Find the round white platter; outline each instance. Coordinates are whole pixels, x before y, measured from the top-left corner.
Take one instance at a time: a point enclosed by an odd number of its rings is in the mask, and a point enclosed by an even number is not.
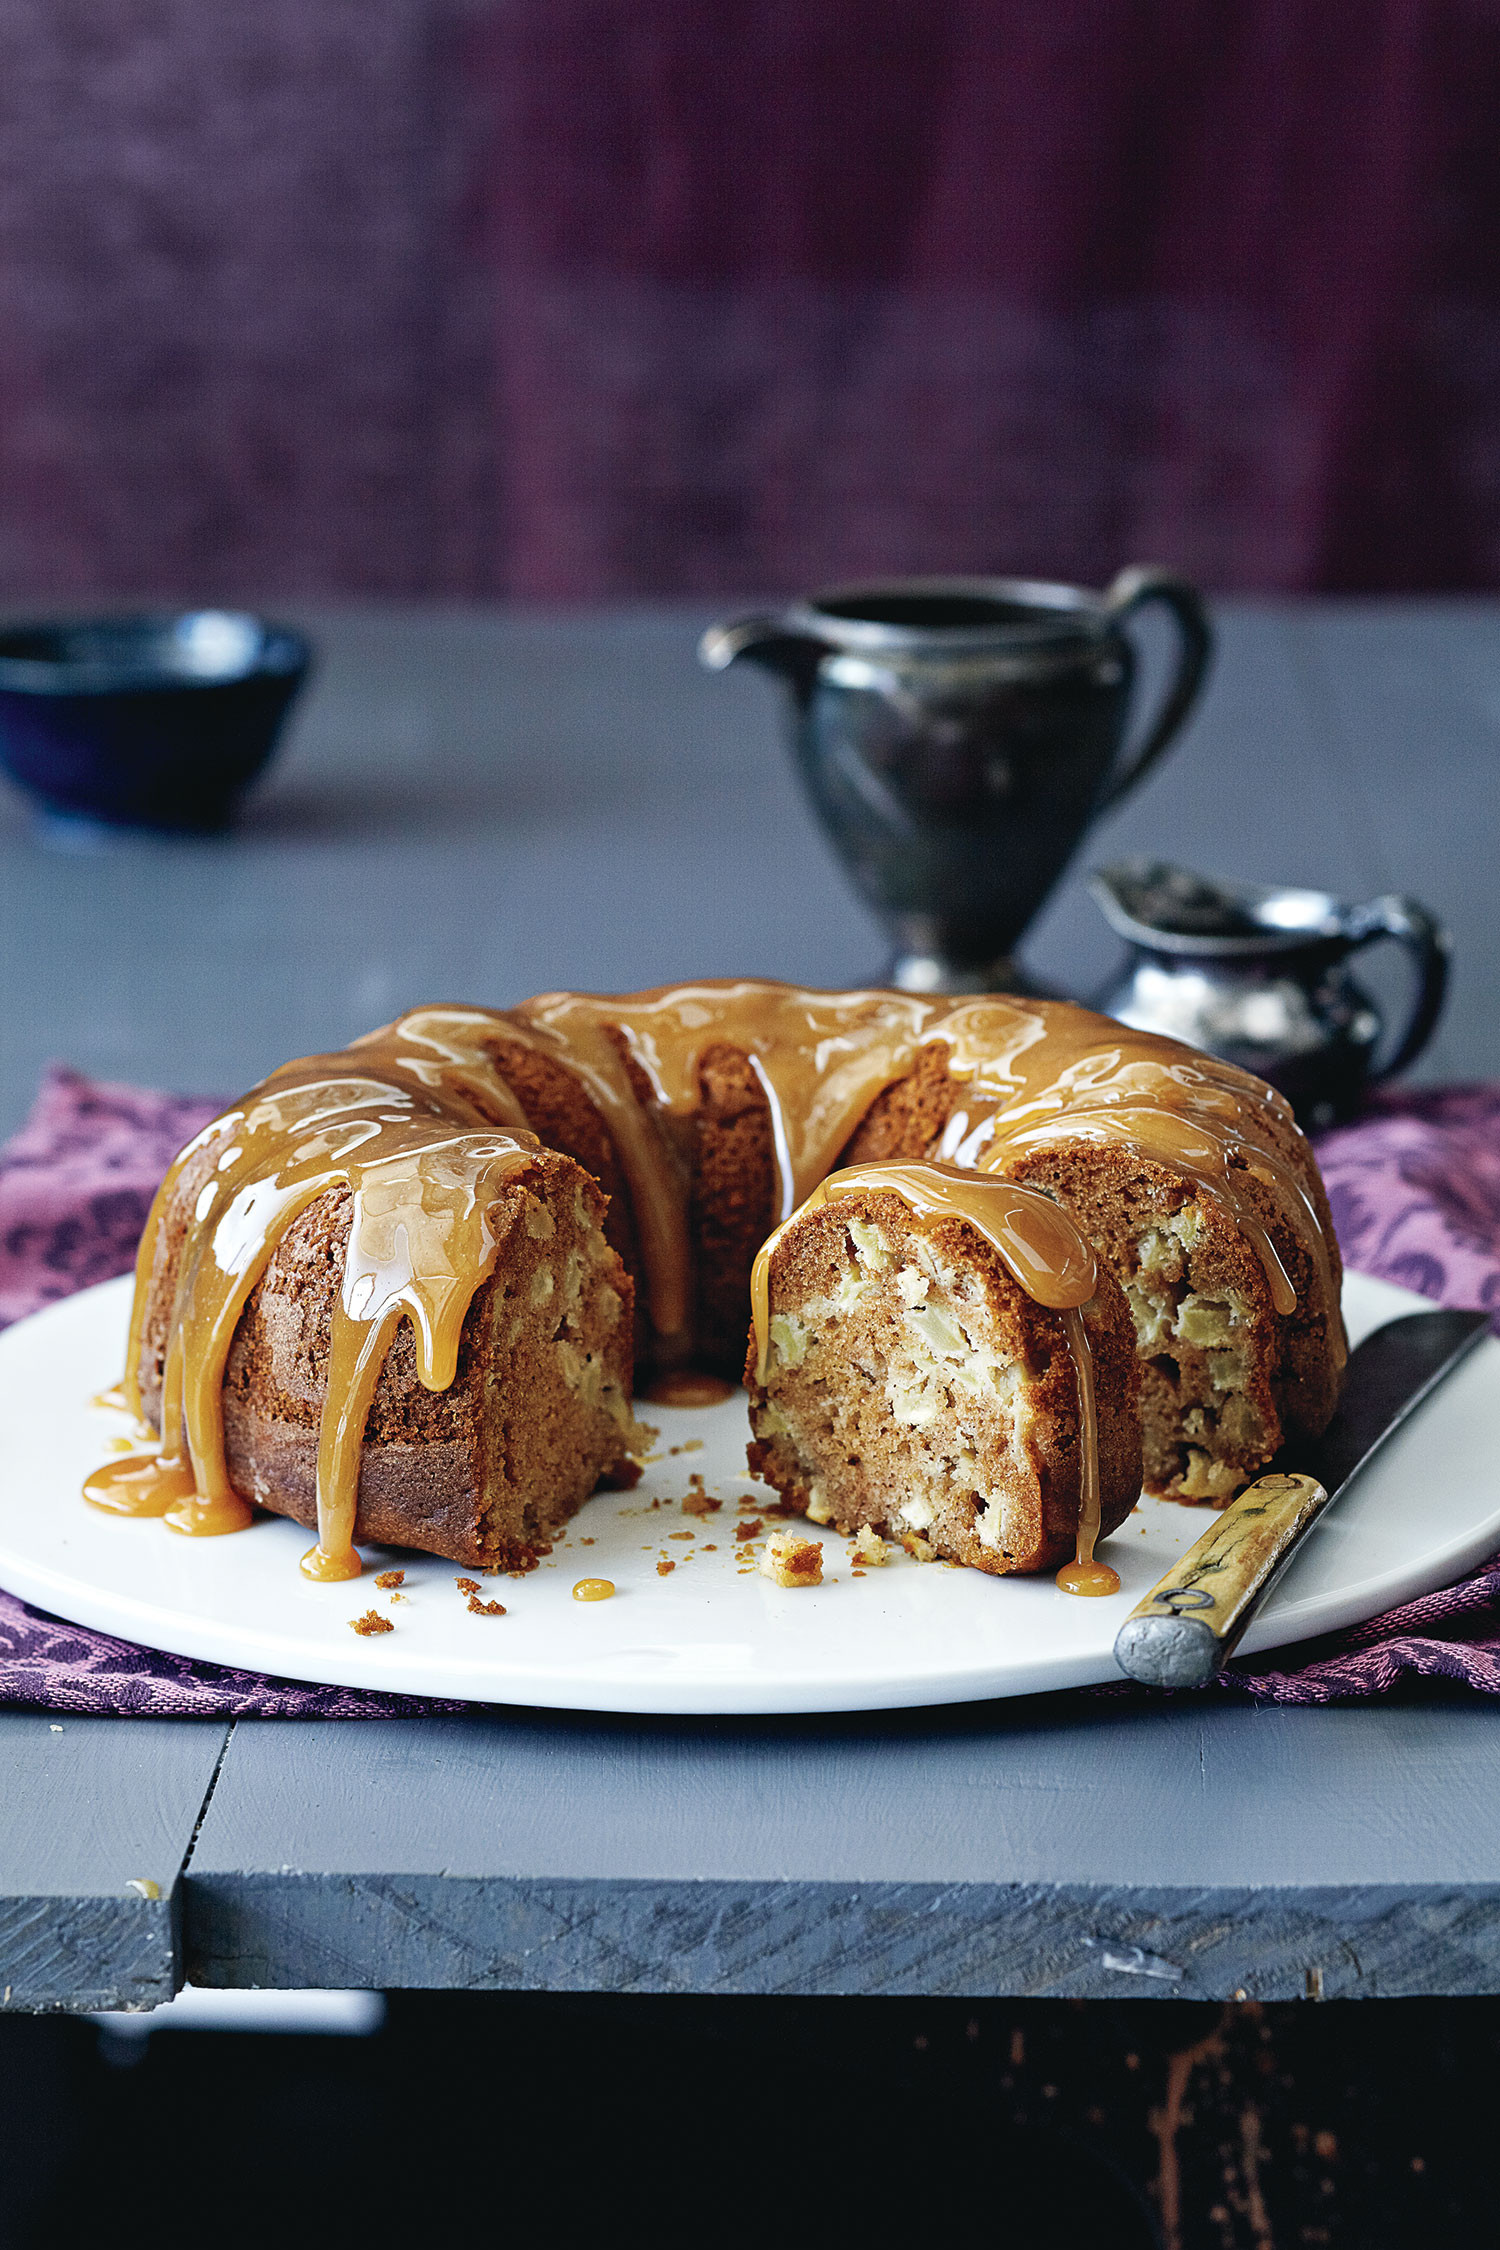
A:
[[[470,1614],[452,1562],[366,1547],[367,1575],[352,1584],[314,1586],[298,1569],[310,1534],[273,1516],[230,1538],[184,1540],[159,1521],[117,1519],[86,1506],[79,1488],[128,1425],[123,1416],[89,1402],[119,1377],[131,1286],[124,1278],[75,1295],[0,1334],[0,1586],[64,1619],[173,1653],[290,1678],[485,1702],[653,1714],[809,1713],[914,1706],[1053,1690],[1118,1679],[1111,1652],[1118,1623],[1210,1520],[1203,1510],[1146,1500],[1101,1550],[1122,1576],[1117,1597],[1080,1600],[1043,1579],[997,1578],[904,1555],[855,1579],[847,1540],[823,1529],[824,1585],[784,1591],[753,1570],[736,1532],[746,1500],[773,1498],[745,1472],[746,1415],[742,1396],[704,1411],[641,1406],[661,1437],[639,1487],[592,1498],[541,1568],[521,1579],[484,1578],[483,1597],[505,1603],[503,1618]],[[1348,1626],[1453,1580],[1500,1546],[1500,1342],[1486,1338],[1314,1529],[1242,1644],[1247,1655]],[[1344,1298],[1352,1340],[1425,1302],[1389,1285],[1352,1275]],[[613,1599],[578,1602],[571,1589],[585,1575],[613,1580]],[[721,1509],[700,1517],[681,1509],[695,1474]],[[374,1606],[393,1631],[362,1638],[349,1621]],[[399,1603],[372,1583],[376,1569],[405,1569]]]

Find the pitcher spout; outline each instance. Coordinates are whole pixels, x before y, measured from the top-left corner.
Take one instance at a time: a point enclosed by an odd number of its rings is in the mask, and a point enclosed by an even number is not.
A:
[[[774,613],[755,613],[711,626],[698,642],[699,661],[710,670],[723,670],[744,658],[780,675],[799,688],[807,688],[830,644],[808,628],[805,618],[793,609]]]

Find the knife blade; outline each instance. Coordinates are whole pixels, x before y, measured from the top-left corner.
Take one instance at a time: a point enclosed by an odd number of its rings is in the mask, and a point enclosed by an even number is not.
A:
[[[1487,1313],[1444,1309],[1401,1316],[1374,1331],[1351,1353],[1338,1408],[1322,1438],[1285,1450],[1268,1471],[1218,1515],[1213,1524],[1127,1617],[1115,1641],[1115,1658],[1128,1678],[1166,1688],[1202,1685],[1221,1668],[1312,1522],[1345,1491],[1362,1467],[1472,1349],[1489,1327]]]

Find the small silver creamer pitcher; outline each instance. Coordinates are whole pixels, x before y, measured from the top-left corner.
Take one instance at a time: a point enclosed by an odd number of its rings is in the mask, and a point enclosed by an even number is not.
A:
[[[1414,1061],[1433,1034],[1445,997],[1450,942],[1432,915],[1415,900],[1395,893],[1353,905],[1320,891],[1209,878],[1164,862],[1140,859],[1099,870],[1090,886],[1108,921],[1129,947],[1127,959],[1095,1005],[1128,1025],[1181,1039],[1252,1071],[1284,1092],[1305,1128],[1320,1128],[1353,1114],[1368,1086],[1392,1076]],[[1384,1059],[1376,1060],[1383,1027],[1379,1009],[1347,970],[1351,955],[1383,938],[1396,941],[1412,956],[1416,988],[1408,1018]]]
[[[1102,593],[1067,585],[986,578],[914,579],[842,588],[716,626],[702,638],[699,657],[713,670],[747,659],[779,675],[790,690],[793,749],[811,804],[859,892],[886,925],[894,949],[882,980],[911,991],[947,993],[1026,988],[1012,953],[1094,819],[1124,796],[1163,752],[1193,707],[1209,659],[1212,630],[1195,589],[1165,572],[1133,567]],[[1148,604],[1164,608],[1177,629],[1178,655],[1158,709],[1126,744],[1136,666],[1128,622]]]

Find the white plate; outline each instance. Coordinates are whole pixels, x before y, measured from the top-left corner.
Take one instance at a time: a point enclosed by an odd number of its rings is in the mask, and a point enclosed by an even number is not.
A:
[[[372,1571],[355,1584],[314,1586],[298,1570],[309,1533],[270,1516],[238,1536],[192,1542],[153,1520],[120,1520],[87,1507],[79,1489],[125,1423],[87,1402],[119,1376],[131,1284],[124,1278],[78,1294],[0,1334],[0,1585],[62,1618],[182,1655],[300,1679],[489,1702],[670,1714],[804,1713],[911,1706],[1066,1688],[1118,1678],[1110,1650],[1120,1619],[1208,1523],[1203,1510],[1146,1500],[1101,1550],[1121,1573],[1122,1592],[1109,1600],[1067,1597],[1047,1579],[1003,1579],[905,1557],[853,1580],[844,1538],[823,1530],[825,1585],[784,1591],[744,1567],[734,1534],[739,1500],[766,1492],[744,1473],[745,1411],[741,1397],[706,1411],[641,1408],[661,1430],[658,1454],[635,1492],[594,1497],[549,1560],[525,1579],[485,1579],[485,1596],[506,1603],[503,1619],[469,1615],[453,1563],[401,1554],[407,1599],[392,1607],[371,1578],[391,1558],[366,1548]],[[1243,1643],[1248,1654],[1349,1625],[1451,1581],[1500,1546],[1500,1342],[1484,1340],[1314,1531]],[[1345,1287],[1351,1341],[1425,1301],[1356,1275]],[[679,1508],[693,1472],[725,1503],[717,1514],[692,1519]],[[585,1574],[614,1580],[615,1599],[578,1603],[570,1589]],[[348,1621],[373,1605],[394,1622],[391,1634],[360,1638]]]

